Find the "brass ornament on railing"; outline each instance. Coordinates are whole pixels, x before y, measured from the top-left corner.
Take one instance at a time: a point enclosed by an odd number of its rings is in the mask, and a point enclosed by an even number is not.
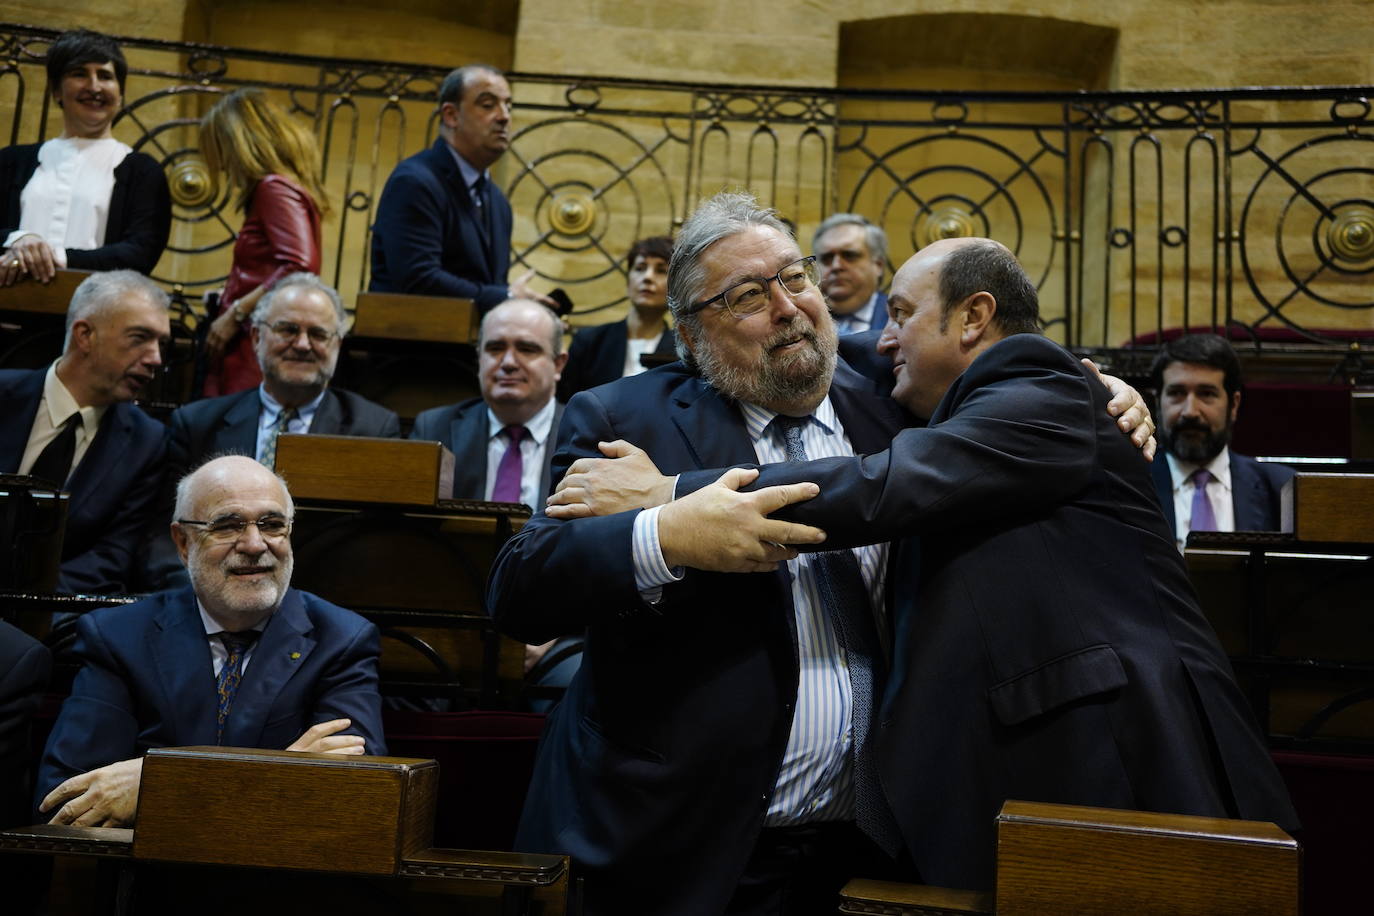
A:
[[[917,230],[917,240],[921,247],[943,239],[972,237],[976,234],[974,219],[963,207],[945,205],[930,212],[919,220]]]
[[[1327,241],[1333,254],[1339,259],[1354,263],[1362,263],[1374,258],[1374,210],[1356,205],[1340,207],[1327,230]]]
[[[585,234],[593,226],[596,216],[596,208],[594,203],[585,193],[578,191],[564,191],[559,193],[549,210],[549,218],[554,230],[563,235],[572,236]]]
[[[194,209],[203,207],[210,203],[216,193],[216,185],[205,162],[197,156],[183,159],[172,169],[169,178],[169,190],[174,203],[185,208]]]

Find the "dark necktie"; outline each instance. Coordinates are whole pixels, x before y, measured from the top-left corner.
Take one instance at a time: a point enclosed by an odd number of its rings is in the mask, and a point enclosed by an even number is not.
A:
[[[29,476],[40,478],[63,487],[70,473],[75,452],[77,431],[82,426],[80,412],[74,412],[66,421],[60,433],[46,445],[37,457],[29,471]]]
[[[498,466],[491,497],[492,501],[516,503],[521,502],[521,488],[523,473],[523,461],[520,444],[527,431],[523,426],[513,425],[504,429],[508,444]]]
[[[299,416],[295,407],[282,409],[277,420],[269,433],[261,456],[260,463],[269,468],[274,468],[278,436],[288,431],[289,424]]]
[[[488,177],[484,174],[478,177],[471,187],[471,191],[479,223],[485,236],[490,237],[491,233],[491,204],[489,187],[490,183]]]
[[[879,781],[870,733],[874,707],[875,682],[881,678],[884,668],[867,589],[864,584],[858,562],[852,551],[848,549],[811,553],[811,565],[822,604],[834,623],[838,637],[846,652],[851,685],[853,778],[856,825],[895,859],[901,843],[900,832],[892,816]],[[808,461],[803,441],[803,430],[810,419],[778,415],[773,422],[782,430],[787,461]]]
[[[217,731],[216,744],[222,744],[225,725],[235,696],[241,681],[244,657],[260,635],[259,631],[250,630],[236,633],[226,631],[216,634],[227,650],[228,655],[216,680],[218,697]]]
[[[1205,468],[1199,468],[1188,479],[1193,483],[1194,491],[1191,514],[1191,519],[1189,527],[1191,531],[1217,531],[1217,524],[1213,508],[1206,492],[1207,484],[1213,479],[1213,475]]]

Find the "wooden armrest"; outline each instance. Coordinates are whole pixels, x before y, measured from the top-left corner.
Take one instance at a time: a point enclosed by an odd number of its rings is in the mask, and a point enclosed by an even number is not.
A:
[[[994,910],[994,897],[992,893],[865,879],[853,879],[843,888],[840,912],[844,914],[882,914],[886,916],[943,916],[950,914],[992,914]]]

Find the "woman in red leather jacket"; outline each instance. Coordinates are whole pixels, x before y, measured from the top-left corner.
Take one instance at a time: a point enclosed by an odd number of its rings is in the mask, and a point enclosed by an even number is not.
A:
[[[215,105],[201,120],[200,148],[209,167],[240,192],[238,205],[246,214],[234,247],[231,268],[204,346],[208,366],[203,394],[210,397],[249,389],[261,381],[261,374],[248,334],[248,321],[259,298],[282,276],[301,271],[319,274],[321,262],[321,217],[329,208],[321,180],[321,155],[313,134],[268,100],[260,88],[237,89]]]

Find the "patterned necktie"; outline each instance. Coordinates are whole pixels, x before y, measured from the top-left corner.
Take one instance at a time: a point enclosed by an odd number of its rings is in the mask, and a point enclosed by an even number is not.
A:
[[[62,487],[70,474],[76,446],[76,435],[81,426],[81,414],[75,411],[66,421],[60,433],[46,445],[35,460],[29,471],[29,476],[40,478]]]
[[[521,486],[523,474],[523,461],[520,444],[527,431],[524,426],[512,425],[505,428],[508,444],[498,466],[491,498],[491,501],[517,503],[521,502]]]
[[[1213,479],[1213,475],[1205,468],[1199,468],[1189,478],[1194,487],[1194,493],[1191,512],[1190,531],[1217,531],[1217,525],[1212,505],[1206,493],[1207,484]]]
[[[851,686],[853,775],[856,825],[895,859],[901,843],[900,832],[892,816],[879,781],[875,757],[869,736],[873,713],[876,679],[880,679],[884,670],[868,592],[864,584],[858,562],[850,549],[811,553],[811,565],[822,604],[835,624],[837,634],[846,653]],[[807,461],[802,430],[811,419],[778,415],[773,422],[782,430],[787,461]]]
[[[282,409],[277,420],[272,428],[264,445],[263,452],[259,462],[269,468],[274,468],[278,436],[288,431],[289,424],[298,417],[298,412],[295,407]]]
[[[244,657],[261,634],[256,629],[235,633],[224,631],[216,634],[225,647],[228,655],[217,677],[216,683],[218,696],[217,730],[216,745],[222,744],[226,721],[235,696],[241,681]]]

